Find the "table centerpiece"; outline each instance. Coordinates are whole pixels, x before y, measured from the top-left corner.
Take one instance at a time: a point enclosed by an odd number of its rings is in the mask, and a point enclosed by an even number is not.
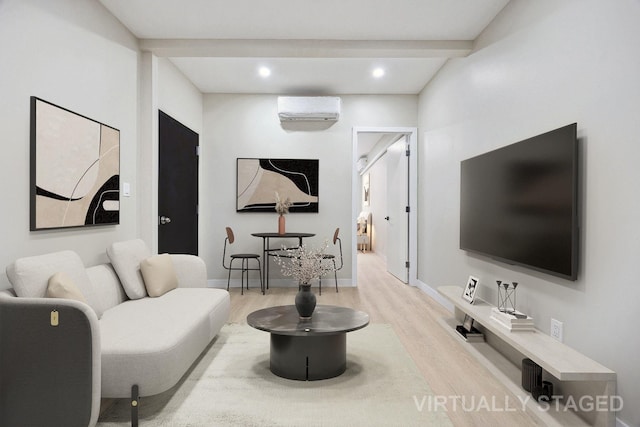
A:
[[[328,242],[326,239],[324,243],[320,248],[310,248],[303,244],[296,248],[283,248],[280,254],[275,257],[276,261],[281,267],[282,274],[288,277],[292,277],[298,281],[299,285],[299,290],[295,298],[295,305],[301,319],[310,319],[316,306],[316,296],[311,290],[311,281],[334,271],[334,266],[330,263],[322,262],[328,246]]]

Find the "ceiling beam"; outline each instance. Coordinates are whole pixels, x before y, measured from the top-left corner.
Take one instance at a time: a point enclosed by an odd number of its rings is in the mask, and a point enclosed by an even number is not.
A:
[[[293,58],[446,58],[467,56],[472,50],[474,41],[464,40],[350,40],[275,40],[213,39],[140,39],[140,48],[144,51],[149,51],[160,57],[236,57]]]

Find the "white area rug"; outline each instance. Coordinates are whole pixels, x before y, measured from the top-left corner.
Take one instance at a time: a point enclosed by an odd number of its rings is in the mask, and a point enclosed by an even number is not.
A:
[[[332,379],[306,382],[283,379],[272,374],[269,369],[269,334],[244,325],[234,324],[224,326],[219,335],[192,368],[174,388],[162,394],[140,399],[140,426],[397,426],[452,426],[445,412],[428,411],[425,404],[422,411],[418,410],[419,403],[433,393],[389,325],[373,324],[347,335],[347,371],[342,375]],[[100,418],[98,426],[128,426],[130,413],[129,400],[117,400]]]

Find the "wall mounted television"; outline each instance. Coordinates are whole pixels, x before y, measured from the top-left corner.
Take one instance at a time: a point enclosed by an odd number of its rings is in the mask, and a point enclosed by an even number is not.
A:
[[[577,125],[576,123],[461,161],[460,224],[460,249],[485,256],[505,263],[522,266],[570,280],[577,280],[579,243],[578,204],[578,152]]]

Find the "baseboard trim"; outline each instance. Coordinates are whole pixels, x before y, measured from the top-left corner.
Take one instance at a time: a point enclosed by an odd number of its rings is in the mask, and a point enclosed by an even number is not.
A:
[[[438,293],[436,289],[417,279],[416,283],[416,287],[417,287],[449,311],[453,313],[454,312],[454,308],[453,304],[448,301],[448,300]]]
[[[616,427],[631,427],[631,426],[623,421],[616,417]]]

